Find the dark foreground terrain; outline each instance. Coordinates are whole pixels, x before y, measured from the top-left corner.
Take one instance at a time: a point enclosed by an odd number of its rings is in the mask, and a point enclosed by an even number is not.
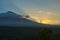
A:
[[[49,28],[45,27],[0,27],[0,40],[60,40],[60,27],[47,27]]]

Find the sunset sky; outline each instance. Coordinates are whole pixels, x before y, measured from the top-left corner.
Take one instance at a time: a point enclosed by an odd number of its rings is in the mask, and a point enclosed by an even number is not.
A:
[[[60,0],[0,0],[0,13],[3,12],[5,12],[9,10],[14,12],[18,14],[26,14],[30,15],[30,17],[35,19],[37,22],[47,24],[56,24],[60,25]]]

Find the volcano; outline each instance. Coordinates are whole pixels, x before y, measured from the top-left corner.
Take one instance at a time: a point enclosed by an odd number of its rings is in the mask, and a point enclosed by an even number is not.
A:
[[[26,18],[22,18],[21,15],[19,15],[13,12],[9,11],[8,12],[2,13],[0,13],[0,26],[41,26],[43,24],[40,24],[31,20],[30,20]]]

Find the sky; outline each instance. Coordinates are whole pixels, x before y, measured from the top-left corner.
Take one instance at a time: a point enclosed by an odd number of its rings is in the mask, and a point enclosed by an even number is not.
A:
[[[30,17],[35,19],[37,22],[47,24],[56,24],[60,25],[60,0],[0,0],[0,13],[3,12],[5,12],[9,10],[14,12],[18,14],[26,14],[30,15]]]

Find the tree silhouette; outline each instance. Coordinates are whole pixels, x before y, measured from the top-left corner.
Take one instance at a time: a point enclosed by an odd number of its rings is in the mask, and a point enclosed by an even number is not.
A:
[[[53,36],[52,32],[53,34],[53,31],[45,28],[45,30],[44,28],[41,32],[40,30],[38,37],[39,37],[39,40],[55,40],[57,39]]]

